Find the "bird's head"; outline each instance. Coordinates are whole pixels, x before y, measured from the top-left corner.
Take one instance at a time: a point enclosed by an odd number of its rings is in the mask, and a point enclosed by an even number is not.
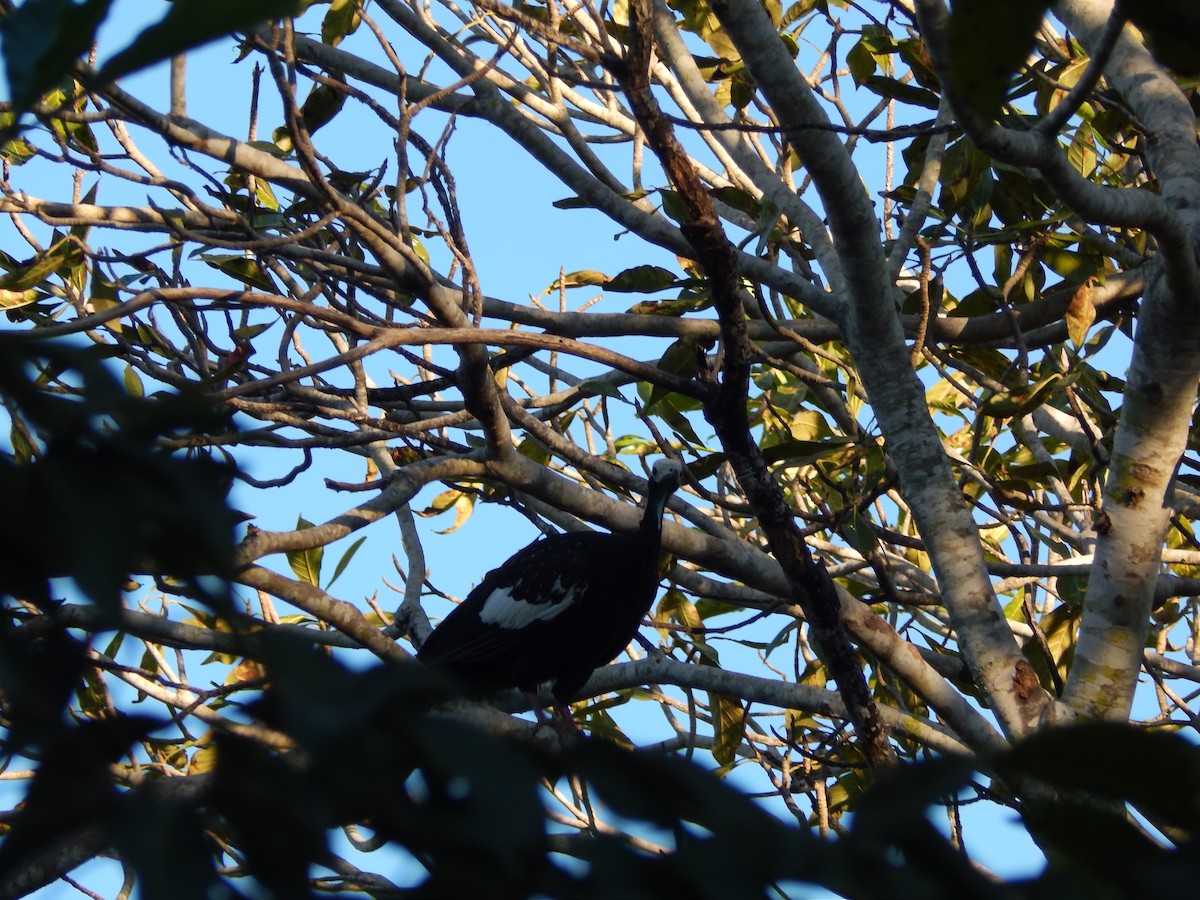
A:
[[[650,481],[651,485],[669,485],[672,491],[679,487],[681,481],[682,467],[680,462],[670,459],[660,459],[654,463],[651,470]]]

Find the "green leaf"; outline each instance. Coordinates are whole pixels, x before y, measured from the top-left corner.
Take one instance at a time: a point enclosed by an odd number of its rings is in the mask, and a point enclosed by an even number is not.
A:
[[[70,229],[70,235],[80,241],[85,241],[91,229],[91,225],[87,223],[73,225]],[[93,205],[96,201],[98,192],[99,182],[97,180],[85,194],[80,202],[84,205]]]
[[[703,443],[686,417],[680,407],[682,404],[693,405],[694,401],[673,392],[668,392],[660,400],[656,402],[654,414],[665,422],[681,440],[686,441],[691,447],[702,447]]]
[[[986,120],[995,121],[1005,100],[1010,80],[1026,60],[1034,43],[1034,37],[1050,4],[1048,0],[1014,0],[1001,4],[988,0],[955,0],[950,13],[949,46],[951,50],[950,67],[955,88]]]
[[[676,299],[659,301],[649,300],[642,300],[630,307],[627,312],[632,314],[671,317],[679,317],[697,311],[711,307],[713,303],[711,294],[706,290],[699,293],[685,291]]]
[[[123,380],[126,389],[130,396],[140,398],[145,397],[145,392],[143,384],[137,372],[131,365],[127,364],[124,369]]]
[[[864,84],[865,88],[882,97],[896,100],[907,105],[918,106],[930,109],[937,109],[940,102],[939,98],[934,92],[919,86],[903,83],[896,79],[880,75],[871,75],[865,79]]]
[[[247,341],[251,340],[267,330],[271,327],[273,323],[262,323],[258,324],[242,326],[233,330],[231,333],[238,341]]]
[[[873,55],[864,40],[860,40],[847,52],[846,60],[850,73],[856,85],[862,86],[868,78],[876,73],[876,63]]]
[[[290,551],[286,554],[290,567],[299,580],[319,588],[324,548],[319,546],[311,549],[299,551]],[[312,523],[299,516],[297,521],[296,530],[302,530],[314,527]]]
[[[1194,77],[1200,75],[1200,54],[1195,39],[1200,30],[1200,9],[1193,0],[1156,0],[1152,3],[1127,1],[1120,4],[1121,10],[1141,31],[1148,47],[1154,56],[1181,76]]]
[[[22,137],[13,137],[0,146],[0,157],[12,165],[21,165],[27,161],[35,155],[35,147]],[[16,125],[17,117],[12,111],[0,112],[0,131],[8,132]]]
[[[28,440],[26,431],[15,424],[10,429],[10,441],[13,457],[19,465],[24,465],[36,458],[37,448]]]
[[[553,201],[551,205],[558,209],[587,209],[594,208],[594,204],[580,197],[575,196]]]
[[[217,254],[202,254],[200,258],[209,265],[216,269],[249,286],[260,288],[268,292],[275,293],[277,289],[269,275],[257,260],[241,255]]]
[[[664,213],[677,222],[686,222],[690,220],[690,212],[678,192],[664,189],[659,191],[662,202],[662,208]]]
[[[613,398],[625,403],[631,403],[620,392],[619,388],[610,380],[603,378],[593,378],[579,382],[575,387],[576,391],[585,396],[603,396]]]
[[[727,205],[744,213],[753,219],[758,219],[762,213],[764,204],[748,192],[740,188],[730,186],[714,188],[710,192],[714,198]]]
[[[720,466],[726,462],[727,458],[726,454],[722,452],[711,453],[689,462],[688,469],[696,479],[701,480],[714,474]]]
[[[323,19],[321,29],[321,38],[322,42],[331,46],[336,46],[348,35],[353,33],[359,26],[361,19],[358,0],[332,0],[330,7]]]
[[[330,122],[343,106],[347,97],[346,92],[332,87],[326,84],[317,84],[312,89],[301,108],[301,115],[305,126],[311,134]],[[335,80],[341,80],[337,76],[333,76]]]
[[[42,285],[48,277],[65,269],[72,268],[81,264],[83,259],[83,251],[76,241],[64,237],[55,242],[50,248],[34,259],[17,267],[0,278],[0,290],[19,292]]]
[[[614,292],[630,292],[651,293],[675,286],[678,280],[674,273],[661,267],[650,265],[640,265],[625,270],[604,282],[605,289]]]
[[[243,0],[174,0],[169,10],[160,21],[142,31],[134,41],[104,64],[97,73],[98,81],[109,82],[235,32],[246,30],[260,23],[279,18],[297,15],[305,8],[304,0],[259,0],[251,4]]]
[[[79,6],[71,0],[27,0],[0,21],[0,33],[7,77],[14,107],[19,111],[26,109],[69,71],[76,60],[88,51],[93,42],[97,28],[107,15],[111,0],[88,0]]]
[[[867,519],[861,513],[858,509],[854,509],[849,517],[840,526],[840,533],[849,545],[865,557],[874,553],[878,546],[878,538]]]
[[[355,554],[365,541],[365,536],[355,541],[340,558],[335,568],[333,575],[324,588],[327,592],[345,569]]]
[[[985,414],[997,418],[1019,417],[1027,414],[1043,404],[1053,392],[1055,387],[1064,377],[1059,373],[1053,373],[1032,386],[995,396],[983,405],[982,410]]]
[[[698,345],[694,337],[685,337],[677,340],[667,347],[657,364],[657,368],[668,373],[687,378],[693,377],[697,370],[697,355]],[[657,384],[652,386],[645,407],[645,413],[657,412],[657,407],[668,394],[672,393],[670,389]]]
[[[764,458],[769,464],[784,463],[790,466],[810,465],[817,461],[845,451],[854,442],[853,438],[845,436],[835,436],[826,440],[787,440],[762,449]]]
[[[278,200],[269,182],[262,178],[255,178],[254,183],[256,200],[260,206],[273,212],[278,212],[280,208]],[[265,217],[260,217],[256,221],[259,227],[265,227]]]

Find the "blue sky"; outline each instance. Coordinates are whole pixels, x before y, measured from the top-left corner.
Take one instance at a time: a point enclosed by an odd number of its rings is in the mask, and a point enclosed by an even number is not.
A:
[[[563,270],[596,269],[611,275],[630,266],[649,263],[675,268],[673,257],[628,235],[615,240],[620,228],[597,214],[584,210],[558,210],[550,204],[571,194],[514,144],[491,128],[463,119],[450,142],[447,158],[456,178],[467,233],[485,293],[519,304],[543,291]],[[452,516],[419,520],[431,581],[441,590],[462,598],[484,573],[538,535],[535,528],[511,509],[480,504],[465,525],[452,535],[433,534],[450,526]],[[364,477],[362,463],[334,453],[319,454],[317,464],[289,487],[265,492],[236,488],[232,502],[255,515],[254,525],[269,530],[290,530],[299,515],[318,523],[354,504],[357,496],[326,490],[324,478],[354,482]],[[239,137],[244,134],[249,98],[248,61],[235,65],[233,48],[218,44],[191,55],[188,107],[192,117]],[[987,867],[1005,875],[1030,874],[1040,867],[1040,856],[1022,830],[1012,827],[1014,814],[988,803],[965,808],[967,849]],[[390,560],[401,548],[394,520],[384,520],[365,530],[366,542],[335,587],[335,596],[358,603],[376,593],[383,609],[393,609],[401,599],[382,586],[381,577],[400,584]],[[346,169],[373,169],[392,154],[389,146],[362,140],[359,123],[351,113],[318,134],[319,148]],[[166,6],[157,0],[119,0],[101,36],[101,46],[118,47],[145,22],[155,20]],[[166,108],[165,66],[127,79],[126,88],[161,110]],[[261,452],[242,455],[240,460],[259,478],[277,477],[296,461]],[[69,199],[70,181],[46,168],[45,179],[21,184],[54,201]],[[260,134],[266,136],[280,120],[268,85],[264,84]],[[118,189],[107,181],[98,201],[142,203],[136,188]],[[326,579],[343,551],[362,533],[326,548]],[[623,310],[640,298],[623,294],[606,297],[596,309]],[[882,147],[862,147],[867,166],[881,165]],[[584,288],[567,294],[572,305],[590,299],[596,289]],[[37,897],[76,896],[64,886],[52,886]],[[428,488],[413,506],[418,509],[443,488]],[[626,348],[630,355],[653,357],[654,345],[648,344],[646,355]],[[630,731],[635,737],[642,728],[636,718],[630,719]],[[11,228],[5,225],[0,241],[15,240]],[[1124,371],[1120,359],[1112,360],[1115,371]],[[418,123],[437,121],[436,113]],[[436,138],[437,129],[422,132]],[[731,649],[726,662],[737,658]]]

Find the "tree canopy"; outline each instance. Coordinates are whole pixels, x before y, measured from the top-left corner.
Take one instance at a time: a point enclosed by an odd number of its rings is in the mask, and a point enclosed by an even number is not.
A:
[[[814,884],[843,896],[1129,896],[1197,877],[1200,782],[1197,730],[1200,454],[1193,427],[1200,370],[1200,152],[1197,136],[1200,15],[1186,3],[772,0],[190,2],[175,0],[137,36],[103,30],[112,0],[0,0],[0,37],[12,100],[0,110],[1,209],[10,216],[0,256],[0,382],[9,440],[0,447],[0,571],[1,897],[21,897],[98,858],[144,898],[276,895],[654,897],[787,896]],[[470,557],[431,566],[432,546],[469,535],[481,507],[542,530],[635,530],[651,462],[666,455],[685,466],[663,530],[664,587],[638,642],[591,678],[571,707],[578,735],[543,725],[519,693],[468,701],[411,654],[482,571]],[[498,146],[520,153],[559,198],[540,215],[616,245],[575,248],[581,263],[545,258],[534,237],[499,262],[481,262],[536,191],[487,157]],[[1039,876],[996,880],[974,859],[969,807],[1010,807],[1050,861]],[[341,581],[364,544],[396,548],[392,570]],[[215,40],[234,67],[218,79],[190,54]],[[267,531],[253,517],[283,507],[296,528]],[[136,73],[170,73],[167,90]]]

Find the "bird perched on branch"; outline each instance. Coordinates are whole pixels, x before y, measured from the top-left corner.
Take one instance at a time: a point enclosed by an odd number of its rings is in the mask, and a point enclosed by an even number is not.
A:
[[[553,697],[563,705],[570,701],[596,668],[611,661],[633,638],[656,596],[662,521],[667,500],[679,486],[681,467],[677,461],[659,460],[653,466],[641,524],[636,534],[573,532],[547,536],[522,549],[481,581],[426,639],[417,658],[450,674],[472,691],[487,692],[513,686],[531,694],[549,682]]]

